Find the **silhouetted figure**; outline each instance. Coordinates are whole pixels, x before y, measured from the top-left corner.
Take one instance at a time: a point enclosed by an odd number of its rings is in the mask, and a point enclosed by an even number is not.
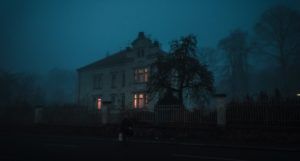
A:
[[[120,141],[127,145],[128,140],[128,136],[129,137],[133,135],[133,124],[131,120],[126,116],[125,116],[121,123],[120,131],[119,136],[119,141]]]

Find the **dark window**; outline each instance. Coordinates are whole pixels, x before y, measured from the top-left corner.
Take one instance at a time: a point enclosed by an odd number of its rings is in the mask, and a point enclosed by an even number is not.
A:
[[[94,74],[93,81],[93,88],[96,89],[102,89],[102,74],[96,74],[95,76]]]
[[[125,87],[126,83],[126,76],[125,71],[123,71],[122,76],[122,86]]]
[[[112,105],[115,105],[116,103],[116,94],[111,94],[111,101]]]
[[[125,93],[122,93],[121,96],[121,107],[125,107]]]
[[[139,57],[143,57],[144,55],[144,49],[143,48],[139,48],[137,52],[137,56]]]
[[[116,73],[112,73],[111,78],[111,88],[115,88],[116,86]]]

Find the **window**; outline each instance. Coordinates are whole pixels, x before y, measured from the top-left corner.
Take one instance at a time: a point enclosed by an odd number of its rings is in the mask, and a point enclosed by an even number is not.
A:
[[[96,89],[102,89],[102,74],[96,74],[95,76],[94,74],[93,81],[93,88]]]
[[[115,88],[116,86],[116,73],[112,73],[111,77],[112,75],[111,80],[111,88]]]
[[[137,56],[139,57],[143,57],[144,55],[144,49],[143,48],[139,48],[137,52]]]
[[[99,96],[97,99],[97,107],[98,111],[100,111],[102,106],[102,100]]]
[[[111,103],[112,105],[116,105],[116,94],[111,94]]]
[[[147,93],[140,92],[142,93],[136,93],[134,94],[133,107],[136,108],[134,109],[141,108],[145,107],[148,103],[148,98],[146,94]]]
[[[92,97],[94,104],[95,102],[95,106],[93,106],[93,108],[96,107],[98,111],[100,111],[102,107],[102,96],[100,95],[93,95]]]
[[[137,68],[136,70],[135,68],[134,74],[134,78],[136,83],[141,83],[148,82],[149,73],[147,68]]]
[[[122,93],[121,96],[121,107],[125,107],[125,93]]]
[[[122,76],[122,86],[125,87],[126,81],[126,76],[125,71],[123,71]]]

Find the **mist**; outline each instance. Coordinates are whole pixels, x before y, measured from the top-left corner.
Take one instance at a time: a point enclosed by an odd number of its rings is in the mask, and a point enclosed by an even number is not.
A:
[[[300,0],[0,0],[0,160],[33,160],[74,160],[208,160],[223,161],[278,160],[282,161],[299,160],[300,140]]]
[[[68,102],[75,103],[76,89],[76,69],[103,58],[127,47],[140,31],[145,32],[151,39],[159,41],[163,49],[168,52],[171,41],[187,34],[195,34],[198,40],[199,56],[201,60],[211,67],[215,76],[215,84],[217,91],[230,94],[233,90],[229,88],[231,80],[223,69],[227,62],[226,56],[219,46],[220,41],[238,28],[246,33],[249,45],[256,41],[256,35],[253,28],[265,10],[277,5],[283,5],[299,12],[299,1],[294,0],[244,1],[235,0],[225,1],[177,1],[170,0],[160,1],[139,1],[135,0],[125,1],[110,1],[106,0],[100,1],[68,1],[49,0],[44,1],[32,0],[27,1],[15,0],[0,1],[1,25],[0,29],[1,35],[1,48],[0,65],[1,71],[12,74],[35,75],[36,85],[48,95],[45,101],[50,102],[56,98],[49,98],[54,87],[73,92],[66,95]],[[272,91],[276,88],[281,88],[280,81],[276,82],[278,75],[274,71],[278,70],[278,65],[269,57],[262,54],[258,51],[250,51],[249,56],[249,86],[247,90],[243,89],[238,95],[254,94],[261,90]],[[299,67],[291,64],[290,82],[291,93],[296,93],[300,88],[298,84],[299,80]],[[63,80],[53,80],[50,84],[51,71],[63,71],[71,75],[65,77],[73,77]],[[201,54],[202,48],[209,48],[214,49],[213,62],[206,62]],[[299,63],[298,59],[294,59],[294,64]],[[59,86],[53,82],[63,82]]]

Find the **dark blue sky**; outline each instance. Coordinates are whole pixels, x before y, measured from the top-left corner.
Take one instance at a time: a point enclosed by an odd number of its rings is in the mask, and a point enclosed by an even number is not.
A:
[[[160,41],[164,49],[168,50],[169,42],[181,36],[193,33],[198,36],[199,43],[199,47],[208,46],[215,47],[218,41],[229,34],[229,32],[238,27],[248,31],[251,31],[254,24],[264,10],[276,4],[285,4],[295,9],[299,9],[300,4],[300,0],[147,0],[104,0],[100,1],[92,0],[81,0],[83,1],[71,0],[1,0],[0,4],[1,24],[0,28],[1,54],[0,59],[1,63],[0,67],[10,71],[23,71],[44,72],[56,67],[74,70],[89,63],[104,57],[108,52],[113,53],[129,45],[132,40],[136,37],[139,31],[143,31],[152,38]]]

